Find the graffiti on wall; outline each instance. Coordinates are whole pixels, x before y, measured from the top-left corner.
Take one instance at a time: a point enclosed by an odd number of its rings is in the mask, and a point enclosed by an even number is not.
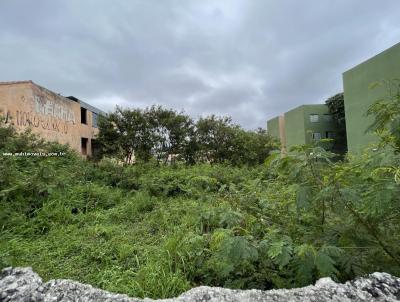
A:
[[[66,134],[68,133],[68,128],[70,123],[74,125],[76,123],[75,119],[75,115],[73,111],[67,106],[51,100],[45,99],[39,96],[35,95],[34,98],[34,105],[35,111],[29,111],[16,110],[16,126],[29,126],[46,130],[54,131]]]
[[[49,130],[59,132],[66,134],[68,133],[68,123],[64,121],[52,117],[44,116],[30,112],[16,110],[16,124],[19,126],[32,126],[30,127],[40,128],[44,130]]]
[[[6,110],[5,110],[2,108],[0,108],[0,123],[2,123],[6,124],[10,123],[11,120],[11,116],[10,111]]]
[[[53,101],[47,99],[43,99],[42,97],[35,95],[34,98],[35,105],[35,109],[36,113],[43,115],[48,115],[48,116],[63,120],[66,122],[70,122],[74,124],[75,124],[75,117],[74,113],[71,109],[66,106]]]

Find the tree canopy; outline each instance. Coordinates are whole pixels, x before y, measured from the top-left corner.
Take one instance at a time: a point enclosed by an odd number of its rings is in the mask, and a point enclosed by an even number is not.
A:
[[[99,118],[99,129],[98,142],[101,147],[101,157],[110,156],[118,158],[126,163],[130,163],[134,161],[147,161],[154,159],[161,163],[180,161],[192,164],[200,162],[242,164],[253,165],[262,163],[273,149],[277,149],[277,142],[262,129],[258,129],[254,131],[246,130],[234,123],[230,117],[219,117],[214,115],[203,117],[195,121],[183,112],[179,112],[159,106],[153,106],[145,109],[123,109],[119,107],[107,116]]]
[[[339,154],[344,154],[347,150],[347,145],[346,122],[345,115],[344,98],[344,94],[341,92],[327,99],[325,102],[329,109],[330,114],[331,114],[336,126],[337,130],[333,143],[332,151]]]

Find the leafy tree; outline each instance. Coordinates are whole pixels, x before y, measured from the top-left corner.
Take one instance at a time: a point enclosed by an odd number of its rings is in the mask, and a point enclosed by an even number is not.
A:
[[[6,123],[5,119],[2,115],[1,117],[1,110],[0,113],[0,148],[4,148],[8,137],[11,137],[15,135],[15,130],[11,125]]]
[[[278,150],[278,142],[269,135],[265,129],[259,128],[254,131],[247,131],[243,129],[234,129],[234,152],[230,160],[232,164],[241,165],[258,165],[263,163],[273,150]]]
[[[136,109],[131,110],[118,108],[107,116],[99,118],[99,129],[98,142],[102,149],[101,156],[114,156],[127,163],[132,163],[133,158],[148,161],[153,157],[160,163],[182,161],[188,164],[194,164],[198,162],[221,163],[228,162],[234,165],[254,165],[261,164],[273,149],[277,148],[276,142],[263,130],[247,131],[232,122],[231,117],[218,117],[213,115],[199,119],[196,123],[186,114],[158,106],[153,106],[144,110]]]
[[[117,107],[115,111],[107,116],[99,119],[99,129],[98,142],[102,147],[104,155],[114,155],[122,159],[126,163],[130,163],[134,160],[149,160],[151,156],[151,151],[155,137],[152,131],[150,122],[143,111],[139,109],[130,110]]]
[[[388,145],[394,148],[396,152],[400,152],[400,80],[391,80],[389,81],[383,81],[375,83],[371,88],[381,87],[385,87],[388,93],[380,99],[373,103],[368,110],[367,115],[374,116],[374,121],[366,131],[374,131],[381,139],[381,145],[383,146]]]
[[[221,163],[231,158],[234,151],[234,130],[239,128],[238,126],[233,124],[231,117],[218,117],[212,114],[211,116],[199,119],[196,124],[196,135],[199,146],[198,159],[201,161],[206,161],[212,163]]]
[[[344,154],[347,150],[347,145],[346,122],[345,116],[344,97],[344,93],[339,93],[327,99],[325,102],[329,109],[329,111],[332,116],[334,122],[336,126],[337,130],[333,143],[332,151],[339,154]]]
[[[183,113],[178,113],[171,109],[165,109],[160,106],[152,106],[151,108],[146,110],[144,114],[148,119],[151,126],[151,131],[153,135],[153,146],[152,151],[158,161],[163,161],[165,164],[168,160],[175,161],[176,157],[182,158],[185,152],[189,147],[191,141],[191,137],[194,130],[193,122],[191,118]]]
[[[121,136],[117,129],[117,123],[114,121],[118,119],[116,114],[112,113],[107,116],[100,115],[98,118],[98,126],[99,132],[97,136],[97,143],[99,147],[99,156],[98,161],[101,157],[110,156],[114,156],[123,159],[124,157],[128,160],[130,156],[126,151],[122,150],[120,144]]]

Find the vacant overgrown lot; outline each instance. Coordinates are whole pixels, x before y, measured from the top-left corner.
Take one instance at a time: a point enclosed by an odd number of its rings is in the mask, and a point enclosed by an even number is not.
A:
[[[400,158],[396,151],[386,146],[340,162],[330,162],[331,154],[318,147],[302,146],[283,159],[274,154],[262,165],[254,167],[204,164],[189,166],[183,164],[161,165],[151,162],[124,167],[107,160],[96,163],[84,161],[63,146],[41,142],[28,134],[17,135],[9,128],[0,128],[0,267],[13,266],[30,266],[44,278],[69,278],[108,290],[141,297],[172,297],[196,285],[221,286],[235,288],[258,288],[263,289],[300,286],[312,283],[319,277],[326,276],[343,281],[368,272],[383,271],[399,275],[400,251],[400,186],[396,183]],[[64,156],[57,157],[19,156],[7,156],[2,153],[19,151],[65,152]]]

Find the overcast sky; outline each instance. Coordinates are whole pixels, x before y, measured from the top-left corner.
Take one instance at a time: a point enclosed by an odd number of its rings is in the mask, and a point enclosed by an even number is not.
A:
[[[301,104],[308,103],[321,103],[328,97],[342,90],[342,72],[395,44],[400,42],[400,0],[229,0],[223,1],[153,0],[64,0],[0,0],[0,81],[31,80],[51,90],[67,96],[73,95],[106,111],[113,110],[116,105],[142,108],[155,104],[185,111],[195,118],[208,114],[229,115],[245,128],[265,127],[266,120]]]

